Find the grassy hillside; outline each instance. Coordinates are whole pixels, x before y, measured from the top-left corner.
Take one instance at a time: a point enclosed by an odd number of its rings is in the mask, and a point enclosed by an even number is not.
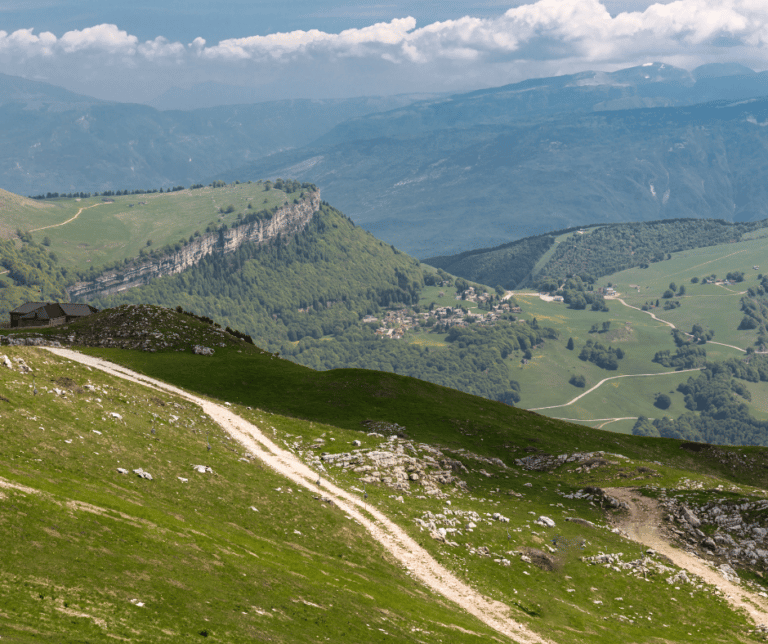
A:
[[[399,641],[487,641],[492,634],[482,625],[421,588],[353,522],[258,464],[190,403],[80,367],[36,349],[7,348],[14,369],[0,367],[0,413],[7,423],[0,476],[4,503],[16,513],[13,522],[0,523],[4,541],[15,543],[3,560],[2,636],[30,642],[53,633],[67,641],[98,640],[107,634],[139,641],[183,641],[206,634],[215,641],[237,642],[258,636],[284,642],[350,637],[356,641],[378,641],[383,632]],[[715,642],[752,641],[750,623],[707,582],[667,582],[680,570],[662,557],[644,564],[645,574],[632,575],[632,567],[591,566],[586,558],[607,552],[624,562],[641,561],[645,548],[606,528],[614,518],[589,496],[572,497],[587,486],[640,486],[644,494],[693,505],[719,498],[751,505],[766,497],[768,451],[760,448],[682,449],[679,441],[614,434],[562,422],[403,376],[360,370],[315,371],[287,362],[191,318],[141,307],[143,326],[107,311],[73,328],[84,343],[127,346],[148,335],[149,351],[96,347],[84,350],[228,404],[314,468],[325,464],[324,478],[361,495],[365,484],[367,501],[408,531],[435,559],[485,595],[509,605],[512,617],[557,643],[634,641]],[[397,487],[385,473],[334,466],[334,455],[349,454],[356,439],[358,459],[383,453],[404,454],[420,476]],[[762,565],[731,559],[746,589],[763,591]],[[516,458],[578,453],[574,463],[524,470]],[[456,531],[446,533],[456,547],[431,535],[429,523]],[[216,348],[213,356],[192,355],[191,345],[201,342]],[[555,528],[532,523],[541,514],[554,520]],[[130,471],[139,467],[153,474],[150,482]],[[213,471],[202,475],[190,466],[202,462]],[[16,359],[21,357],[34,371],[23,373]],[[434,480],[449,465],[449,482]],[[748,520],[761,527],[765,518],[759,513]],[[520,555],[539,557],[537,566]]]
[[[84,639],[110,633],[140,641],[177,641],[207,631],[214,641],[242,641],[256,633],[284,642],[343,637],[376,642],[381,629],[403,641],[425,641],[424,630],[443,640],[475,642],[491,636],[484,627],[424,592],[345,516],[297,489],[287,494],[285,481],[242,456],[243,452],[188,403],[80,368],[31,349],[9,349],[11,358],[23,357],[33,369],[42,406],[31,393],[31,375],[2,369],[3,417],[14,420],[6,444],[2,479],[41,491],[2,490],[20,513],[14,527],[24,535],[3,563],[8,591],[1,605],[21,642],[53,631]],[[610,515],[588,498],[565,498],[586,486],[642,486],[650,496],[662,489],[682,502],[702,501],[698,485],[716,495],[751,502],[765,497],[765,449],[739,448],[690,452],[677,441],[614,434],[568,424],[402,376],[360,370],[312,371],[233,340],[218,342],[214,356],[194,356],[188,348],[197,341],[214,345],[215,328],[184,318],[159,318],[146,308],[146,330],[177,340],[157,352],[96,348],[86,350],[229,404],[315,468],[325,462],[325,477],[347,489],[362,491],[361,472],[334,466],[313,448],[320,440],[326,456],[349,452],[352,440],[361,440],[360,450],[396,451],[400,443],[425,478],[397,490],[383,480],[367,483],[368,501],[401,525],[441,563],[488,596],[510,605],[511,616],[555,642],[641,642],[750,641],[748,621],[730,608],[711,586],[695,581],[683,590],[667,581],[678,569],[659,558],[667,568],[636,577],[618,567],[591,566],[581,557],[620,552],[622,561],[639,560],[646,549],[603,527]],[[605,449],[604,463],[588,472],[569,464],[540,471],[523,470],[514,460],[532,455],[585,453]],[[460,461],[453,484],[438,484],[438,493],[426,493],[430,459]],[[419,521],[449,527],[454,517],[456,548],[430,537]],[[102,325],[103,337],[126,342],[130,327],[116,320]],[[748,588],[762,589],[762,578],[735,563]],[[152,472],[152,482],[115,472],[119,466]],[[531,549],[546,555],[540,568],[519,557]],[[583,547],[551,548],[557,535]],[[212,467],[213,474],[200,475],[190,467],[198,461]],[[555,529],[532,523],[540,514],[554,519]],[[34,569],[17,564],[35,551]],[[758,466],[733,468],[734,456]],[[589,520],[599,527],[565,521],[566,517]],[[493,520],[491,511],[508,517],[509,524]],[[96,567],[87,549],[100,554]],[[478,517],[470,531],[467,516]]]
[[[4,509],[0,611],[3,615],[0,637],[15,642],[36,642],[54,637],[63,642],[126,640],[138,642],[177,642],[208,637],[208,641],[243,642],[259,638],[288,643],[335,639],[369,642],[380,627],[399,641],[420,642],[418,632],[427,630],[447,640],[459,631],[463,642],[487,641],[488,629],[424,590],[352,521],[336,508],[314,499],[251,458],[193,404],[95,372],[34,349],[7,349],[14,368],[0,371],[0,411],[4,426],[0,478],[0,504]],[[265,420],[287,432],[297,424],[287,419]],[[139,467],[152,474],[152,480],[141,479],[131,471]],[[200,475],[191,465],[205,463],[213,472]],[[16,360],[23,359],[33,372],[21,373]]]
[[[98,269],[139,255],[142,250],[146,252],[186,240],[196,232],[205,232],[207,226],[232,225],[238,217],[283,204],[290,199],[283,190],[267,189],[264,183],[235,183],[217,188],[209,186],[166,193],[157,192],[82,199],[47,199],[43,201],[25,200],[27,207],[11,209],[14,225],[24,231],[30,231],[34,241],[40,243],[47,237],[50,241],[49,248],[57,254],[64,266],[76,270]]]

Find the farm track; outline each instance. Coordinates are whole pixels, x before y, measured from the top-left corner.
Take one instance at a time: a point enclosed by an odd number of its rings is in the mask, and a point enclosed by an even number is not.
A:
[[[98,203],[90,206],[82,207],[74,216],[67,220],[61,223],[42,227],[30,230],[29,232],[35,232],[52,228],[60,227],[72,222],[72,221],[76,220],[83,211],[103,204]]]
[[[238,416],[224,406],[196,396],[176,387],[143,375],[113,363],[66,349],[44,348],[56,355],[105,372],[113,376],[179,396],[199,406],[232,437],[264,463],[296,484],[327,498],[366,529],[372,537],[392,554],[418,580],[500,634],[519,644],[551,644],[551,640],[547,640],[509,617],[511,610],[506,604],[488,598],[461,581],[439,563],[401,528],[382,513],[360,498],[327,481],[319,482],[318,474],[291,453],[280,448],[260,431],[258,427]]]
[[[597,389],[603,384],[608,381],[624,378],[640,377],[661,376],[672,375],[695,371],[700,371],[704,368],[696,368],[677,371],[656,373],[634,374],[628,374],[615,376],[606,378],[600,381],[588,390],[577,396],[568,402],[563,404],[536,408],[531,408],[527,411],[536,411],[548,409],[552,409],[570,406],[571,405],[590,393]],[[607,419],[610,420],[619,420],[618,418],[616,419]]]
[[[629,513],[618,518],[616,523],[632,540],[647,546],[668,557],[676,565],[701,578],[708,584],[716,586],[723,594],[727,602],[736,610],[744,610],[757,625],[768,623],[768,600],[726,579],[701,559],[671,545],[670,540],[664,536],[659,526],[663,525],[661,509],[657,500],[641,496],[635,490],[628,488],[605,488],[605,492],[629,505]]]
[[[677,328],[674,324],[665,320],[659,318],[654,314],[649,311],[644,311],[637,307],[627,304],[622,298],[615,298],[620,302],[627,307],[650,315],[653,319],[669,326],[673,329]],[[708,339],[707,343],[730,348],[737,350],[746,354],[746,350],[734,345],[727,344],[714,341]],[[688,333],[684,332],[686,336],[693,337]]]

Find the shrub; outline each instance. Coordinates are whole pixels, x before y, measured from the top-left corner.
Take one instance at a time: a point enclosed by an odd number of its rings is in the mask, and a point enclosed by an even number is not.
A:
[[[584,375],[575,375],[570,378],[569,383],[574,386],[582,388],[585,387],[586,381]]]

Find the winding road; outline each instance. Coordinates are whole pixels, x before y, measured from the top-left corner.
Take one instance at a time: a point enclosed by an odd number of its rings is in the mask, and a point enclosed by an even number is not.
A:
[[[528,411],[535,411],[565,407],[571,405],[580,399],[598,388],[604,383],[608,381],[624,378],[640,377],[659,376],[671,375],[695,371],[700,371],[704,368],[695,368],[691,369],[677,371],[656,373],[634,374],[628,374],[615,376],[606,378],[600,381],[588,390],[577,396],[567,403],[537,408],[529,408]],[[617,418],[618,419],[606,419],[609,420],[621,420]]]

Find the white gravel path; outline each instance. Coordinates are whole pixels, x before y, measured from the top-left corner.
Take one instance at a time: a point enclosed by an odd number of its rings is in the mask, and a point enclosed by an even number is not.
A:
[[[630,539],[647,546],[668,557],[676,565],[701,578],[708,584],[716,586],[723,594],[727,602],[736,610],[744,610],[756,625],[768,624],[768,601],[744,587],[727,580],[718,572],[706,564],[703,560],[673,546],[661,533],[659,527],[664,524],[661,519],[662,513],[656,500],[641,496],[635,490],[628,488],[605,488],[606,493],[627,503],[630,509],[628,515],[617,518],[617,525],[627,533]]]
[[[333,500],[336,505],[359,523],[421,582],[501,634],[520,644],[549,644],[552,640],[547,640],[510,618],[511,609],[505,604],[488,598],[461,581],[440,564],[402,529],[383,514],[356,496],[324,480],[320,486],[316,485],[318,474],[289,452],[280,448],[262,433],[255,425],[242,419],[224,406],[193,395],[176,387],[132,371],[116,364],[67,349],[45,348],[50,352],[67,359],[101,370],[114,376],[174,394],[196,404],[236,440],[267,465],[296,484]]]

